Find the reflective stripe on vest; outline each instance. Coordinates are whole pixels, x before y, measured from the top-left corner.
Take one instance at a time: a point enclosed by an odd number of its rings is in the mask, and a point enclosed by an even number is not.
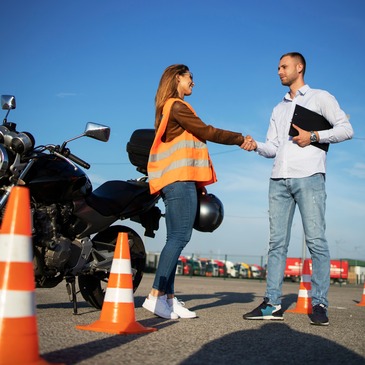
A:
[[[165,104],[163,110],[163,116],[150,151],[148,166],[148,173],[150,189],[151,193],[159,192],[165,186],[176,181],[197,181],[201,187],[217,181],[215,173],[208,151],[206,144],[185,130],[182,134],[178,136],[169,142],[162,142],[162,137],[165,132],[167,125],[172,105],[176,101],[184,102],[192,111],[196,115],[193,109],[188,103],[176,98],[170,98]]]

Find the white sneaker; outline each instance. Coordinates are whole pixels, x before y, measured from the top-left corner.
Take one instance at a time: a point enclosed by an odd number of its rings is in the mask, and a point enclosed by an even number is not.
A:
[[[167,299],[168,305],[169,303],[170,308],[172,308],[173,312],[177,314],[179,317],[184,318],[193,318],[197,317],[196,313],[186,308],[185,309],[185,304],[183,301],[179,300],[175,297],[171,299]]]
[[[176,319],[180,316],[173,312],[172,308],[168,305],[167,301],[167,297],[166,295],[155,297],[151,295],[148,295],[143,304],[142,307],[148,310],[158,316],[167,319]]]

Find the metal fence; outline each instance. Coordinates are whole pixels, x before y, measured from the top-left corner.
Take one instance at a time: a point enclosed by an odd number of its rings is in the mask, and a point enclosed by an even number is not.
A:
[[[209,276],[216,276],[265,279],[266,275],[267,256],[259,255],[238,255],[214,253],[193,252],[183,251],[181,256],[185,257],[185,262],[179,261],[176,273],[178,275],[187,275],[196,276],[200,275]],[[343,259],[349,261],[348,278],[347,276],[345,282],[352,284],[363,284],[365,280],[365,270],[364,261],[360,261]],[[160,252],[147,252],[145,272],[155,272],[159,263]],[[219,266],[212,267],[212,262],[219,260]]]

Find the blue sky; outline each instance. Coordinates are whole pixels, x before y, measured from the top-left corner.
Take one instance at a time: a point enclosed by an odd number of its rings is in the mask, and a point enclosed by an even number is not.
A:
[[[141,128],[152,128],[154,120],[154,97],[161,74],[169,64],[186,63],[194,74],[195,87],[192,95],[187,100],[207,124],[251,135],[258,140],[264,140],[272,108],[278,103],[286,92],[277,75],[277,67],[280,56],[288,51],[300,51],[307,59],[306,81],[311,87],[325,89],[334,95],[350,118],[355,131],[355,139],[330,147],[327,163],[327,234],[333,258],[352,258],[365,259],[365,95],[363,69],[365,54],[365,5],[363,1],[309,0],[304,3],[266,0],[255,2],[242,0],[208,1],[187,0],[183,2],[136,0],[68,0],[60,1],[38,0],[14,0],[2,5],[1,27],[0,94],[15,94],[18,108],[8,118],[17,124],[18,130],[32,132],[38,144],[51,143],[58,144],[81,133],[88,121],[111,126],[111,138],[107,144],[87,138],[69,143],[71,151],[93,165],[88,172],[95,188],[106,180],[136,178],[141,176],[129,162],[125,147],[133,130]],[[194,232],[192,239],[184,252],[204,256],[218,256],[231,255],[232,260],[241,260],[240,256],[265,256],[268,240],[268,212],[267,193],[272,161],[234,147],[209,143],[209,147],[219,180],[208,189],[221,199],[225,207],[225,218],[220,228],[212,234]],[[301,222],[297,210],[288,256],[301,256],[303,236]],[[165,240],[164,220],[155,239],[145,239],[147,251],[161,251]],[[141,234],[140,227],[130,224]]]

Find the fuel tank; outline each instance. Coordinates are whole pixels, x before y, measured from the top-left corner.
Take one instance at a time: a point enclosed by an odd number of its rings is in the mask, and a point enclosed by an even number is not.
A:
[[[37,159],[28,173],[25,180],[26,184],[29,188],[31,196],[40,202],[49,203],[54,203],[70,201],[84,197],[90,194],[92,190],[92,186],[91,182],[85,173],[79,168],[72,165],[66,161],[56,156],[45,154]]]

